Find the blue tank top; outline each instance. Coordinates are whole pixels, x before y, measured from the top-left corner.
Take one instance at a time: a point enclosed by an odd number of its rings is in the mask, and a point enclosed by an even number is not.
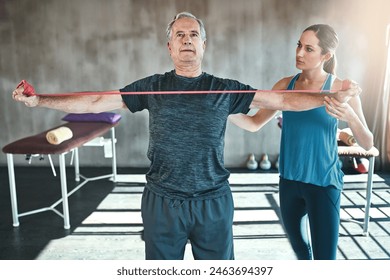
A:
[[[279,164],[280,176],[285,179],[308,183],[324,187],[333,186],[341,190],[343,187],[343,176],[337,150],[337,140],[336,136],[338,124],[338,120],[327,113],[324,106],[310,110],[301,112],[283,111],[283,120]],[[329,74],[321,90],[330,90],[335,77]],[[295,82],[301,74],[297,74],[290,82],[287,89],[292,91],[295,87]]]

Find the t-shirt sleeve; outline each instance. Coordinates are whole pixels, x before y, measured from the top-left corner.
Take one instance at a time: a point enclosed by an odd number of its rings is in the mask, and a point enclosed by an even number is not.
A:
[[[251,104],[255,94],[255,89],[254,89],[248,85],[242,84],[236,81],[233,81],[234,90],[235,89],[248,91],[246,90],[253,90],[253,92],[233,93],[229,95],[231,95],[231,99],[230,114],[244,113],[245,114],[249,112],[250,108],[250,104]]]
[[[144,81],[140,80],[128,85],[121,89],[119,91],[124,93],[123,95],[122,93],[122,99],[130,111],[134,113],[142,110],[147,109],[148,101],[147,103],[148,97],[148,95],[142,94],[136,94],[136,92],[140,92],[145,91],[145,89],[142,85],[144,84]],[[124,94],[127,92],[131,93],[129,94]]]

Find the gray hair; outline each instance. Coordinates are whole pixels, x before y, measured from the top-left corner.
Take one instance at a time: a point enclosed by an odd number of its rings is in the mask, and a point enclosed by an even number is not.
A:
[[[194,16],[194,15],[188,12],[180,12],[182,13],[178,13],[168,25],[166,31],[166,35],[168,40],[172,39],[171,38],[172,32],[172,27],[173,25],[176,21],[177,20],[181,18],[190,18],[194,19],[198,22],[200,29],[201,40],[206,41],[206,33],[204,25],[202,21]]]

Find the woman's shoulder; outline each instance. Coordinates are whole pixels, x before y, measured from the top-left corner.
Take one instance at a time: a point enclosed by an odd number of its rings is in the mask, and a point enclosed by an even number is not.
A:
[[[334,76],[334,81],[332,85],[332,90],[340,90],[342,87],[343,80],[342,80],[336,76]]]
[[[281,79],[277,82],[276,83],[273,88],[274,89],[276,90],[281,89],[286,89],[291,80],[296,76],[294,75],[295,76],[291,76],[285,77]]]

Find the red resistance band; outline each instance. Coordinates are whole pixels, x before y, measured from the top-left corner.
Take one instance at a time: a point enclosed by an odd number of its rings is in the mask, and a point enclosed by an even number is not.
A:
[[[64,93],[44,94],[40,94],[36,93],[34,87],[27,82],[26,80],[22,80],[16,88],[24,87],[23,94],[27,96],[58,96],[81,95],[99,95],[122,94],[175,94],[196,94],[219,93],[244,93],[267,92],[280,92],[280,93],[288,91],[289,92],[297,92],[304,93],[302,92],[315,93],[320,93],[325,92],[334,93],[338,91],[314,90],[253,90],[220,90],[198,91],[156,91],[134,92],[125,92],[113,91],[91,92],[72,92]],[[351,84],[351,80],[344,80],[342,86],[342,90],[347,90]]]
[[[29,96],[37,95],[35,94],[35,90],[33,86],[29,84],[26,80],[22,80],[18,85],[16,88],[19,89],[17,88],[23,87],[24,89],[23,94]]]

